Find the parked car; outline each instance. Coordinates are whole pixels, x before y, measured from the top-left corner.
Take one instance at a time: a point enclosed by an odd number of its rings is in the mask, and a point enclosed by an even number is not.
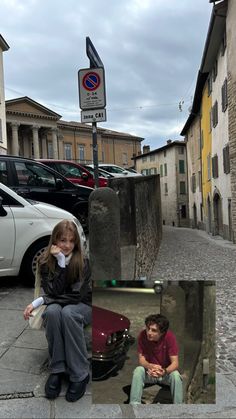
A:
[[[37,260],[47,245],[53,228],[60,221],[64,219],[69,219],[74,221],[77,226],[81,239],[83,249],[86,254],[86,239],[81,225],[77,219],[69,212],[48,204],[25,199],[6,186],[0,183],[0,229],[1,233],[0,248],[0,276],[16,276],[20,274],[24,283],[34,285],[34,277]]]
[[[111,164],[99,163],[98,167],[110,173],[115,177],[121,177],[126,176],[124,177],[135,176],[141,176],[141,174],[137,173],[130,172],[129,170],[122,167],[118,166],[114,164]],[[90,166],[93,167],[92,163]]]
[[[81,223],[84,229],[87,230],[88,226],[88,203],[89,195],[94,189],[80,185],[75,185],[63,176],[54,170],[34,160],[16,156],[0,155],[0,181],[11,188],[20,195],[27,198],[52,204],[72,213]]]
[[[125,360],[126,354],[130,345],[134,342],[134,338],[129,333],[130,325],[130,321],[127,317],[109,310],[95,306],[93,306],[92,333],[92,346],[93,376],[93,380],[99,380],[108,376],[113,371],[121,368]]]
[[[115,176],[110,173],[100,168],[98,168],[98,173],[100,177],[105,177],[103,178],[109,179],[114,177]],[[89,166],[88,164],[84,164],[83,167],[85,167],[94,177],[94,167]]]
[[[37,160],[60,173],[64,176],[70,181],[75,184],[78,184],[94,188],[95,186],[95,180],[93,175],[84,167],[78,163],[66,160],[46,159],[39,159]],[[99,177],[99,187],[106,187],[108,183],[107,179],[103,177]]]

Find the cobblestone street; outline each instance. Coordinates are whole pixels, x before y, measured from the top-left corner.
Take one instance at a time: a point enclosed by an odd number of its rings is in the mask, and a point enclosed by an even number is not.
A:
[[[153,272],[153,279],[158,278],[168,280],[183,280],[187,279],[196,280],[206,279],[211,280],[219,280],[234,279],[236,276],[236,245],[223,239],[219,236],[211,237],[204,231],[192,229],[163,226],[163,234],[162,241]]]
[[[195,280],[216,280],[216,287],[217,291],[216,300],[216,320],[217,366],[216,370],[218,373],[227,374],[227,378],[236,386],[236,353],[235,353],[236,341],[236,246],[218,237],[211,237],[202,231],[183,228],[177,228],[164,226],[163,231],[163,237],[155,268],[154,269],[153,278],[161,278],[171,280],[186,280],[190,279]]]

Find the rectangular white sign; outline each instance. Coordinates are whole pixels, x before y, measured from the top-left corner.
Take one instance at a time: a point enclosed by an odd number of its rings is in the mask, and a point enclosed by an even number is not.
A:
[[[92,110],[85,110],[81,111],[81,121],[82,123],[91,122],[99,122],[106,121],[106,109],[94,109]]]
[[[88,69],[83,69],[79,70],[78,74],[79,84],[79,93],[80,107],[82,110],[103,108],[106,106],[105,89],[105,83],[104,68],[90,68]]]

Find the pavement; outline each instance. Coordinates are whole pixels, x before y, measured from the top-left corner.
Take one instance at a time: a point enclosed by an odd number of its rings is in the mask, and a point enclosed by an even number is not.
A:
[[[47,400],[44,396],[44,385],[48,375],[46,363],[47,357],[47,345],[43,331],[30,330],[23,318],[23,310],[33,296],[33,290],[9,282],[8,286],[0,287],[0,418],[85,418],[173,418],[236,418],[236,267],[236,246],[231,243],[218,238],[209,237],[206,233],[196,230],[168,227],[164,226],[163,239],[153,271],[153,279],[183,280],[191,279],[216,280],[217,288],[216,310],[217,362],[216,385],[216,404],[177,405],[153,404],[134,406],[123,404],[92,404],[92,384],[89,383],[85,396],[76,403],[68,403],[65,399],[66,382],[64,383],[61,395],[54,401]]]

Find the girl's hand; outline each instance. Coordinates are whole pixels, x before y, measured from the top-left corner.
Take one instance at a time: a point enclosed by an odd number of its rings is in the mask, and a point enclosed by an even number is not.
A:
[[[50,253],[54,256],[58,255],[61,251],[61,248],[56,245],[52,245],[50,251]]]
[[[24,319],[27,320],[29,320],[29,316],[30,317],[32,312],[34,309],[33,305],[32,304],[32,303],[28,305],[24,311],[23,316],[24,314]]]

